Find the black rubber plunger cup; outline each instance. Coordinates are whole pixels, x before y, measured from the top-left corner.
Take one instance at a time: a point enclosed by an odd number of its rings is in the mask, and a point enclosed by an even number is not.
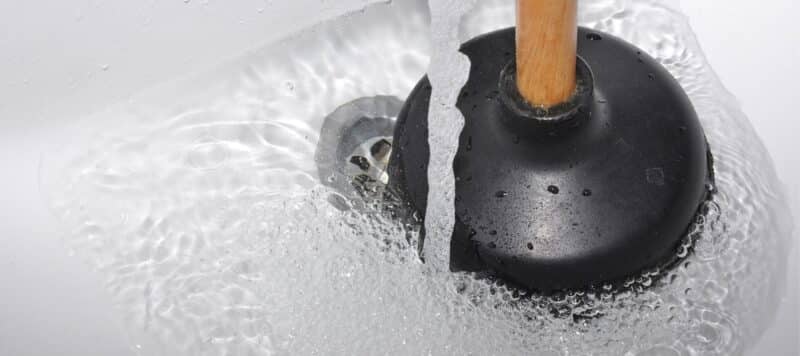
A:
[[[490,271],[516,285],[543,292],[586,287],[601,283],[619,281],[670,261],[708,194],[707,186],[712,178],[710,157],[703,130],[688,97],[673,77],[659,63],[635,47],[608,34],[581,28],[578,32],[575,93],[570,100],[547,110],[530,106],[517,90],[515,70],[515,29],[508,29],[483,35],[464,44],[461,51],[471,59],[470,75],[457,104],[466,119],[453,169],[456,177],[456,226],[451,241],[451,269],[455,271]],[[428,190],[427,167],[429,156],[427,120],[431,87],[425,78],[412,91],[398,119],[389,171],[391,188],[424,215]]]

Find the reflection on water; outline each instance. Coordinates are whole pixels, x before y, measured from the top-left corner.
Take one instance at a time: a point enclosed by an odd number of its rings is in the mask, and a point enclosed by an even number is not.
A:
[[[624,292],[575,292],[549,297],[530,295],[473,276],[436,272],[419,263],[411,241],[416,232],[369,207],[366,213],[330,205],[332,192],[318,181],[313,157],[323,118],[342,104],[364,96],[389,95],[404,97],[427,68],[430,52],[430,18],[425,1],[395,0],[311,29],[249,55],[206,76],[163,89],[135,102],[123,104],[87,119],[74,131],[85,133],[86,141],[69,135],[45,157],[42,180],[63,223],[69,246],[100,270],[135,343],[144,355],[393,354],[628,354],[633,355],[738,354],[753,343],[771,319],[783,279],[790,228],[787,212],[769,157],[737,105],[708,66],[683,16],[660,1],[582,0],[580,22],[631,41],[662,62],[681,81],[697,108],[716,158],[717,194],[692,236],[700,237],[684,264],[653,280],[660,271],[647,271]],[[513,23],[513,1],[481,0],[461,22],[461,39]]]

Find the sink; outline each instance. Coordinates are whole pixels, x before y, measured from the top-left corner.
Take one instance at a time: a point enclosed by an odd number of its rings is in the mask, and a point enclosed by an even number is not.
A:
[[[3,93],[16,100],[0,105],[2,117],[19,117],[4,124],[4,159],[19,168],[3,186],[10,208],[3,210],[6,271],[0,281],[19,287],[6,294],[0,336],[0,354],[149,355],[423,353],[444,354],[531,351],[579,354],[598,345],[637,354],[760,354],[758,340],[775,328],[796,328],[796,318],[778,326],[772,322],[783,306],[791,223],[767,153],[746,118],[710,68],[683,15],[671,1],[582,0],[581,25],[608,32],[633,43],[662,62],[676,76],[692,98],[717,153],[719,200],[709,208],[707,231],[698,231],[694,254],[653,287],[619,298],[619,302],[560,314],[552,300],[538,296],[519,297],[511,288],[469,275],[431,275],[416,257],[416,228],[395,223],[358,202],[347,175],[324,173],[320,166],[360,168],[351,158],[366,156],[385,136],[403,100],[427,70],[432,56],[431,14],[426,0],[316,2],[311,1],[224,5],[193,0],[174,4],[124,5],[102,4],[72,11],[62,30],[95,41],[101,49],[93,51],[116,59],[66,57],[64,65],[75,69],[61,74],[45,55],[33,56],[28,68],[42,70],[27,87],[22,76]],[[459,41],[513,25],[513,0],[481,0],[460,22]],[[380,133],[321,160],[319,152],[330,152],[352,136],[353,118],[385,118]],[[373,169],[382,155],[376,154],[365,171],[380,181],[382,171]],[[126,25],[126,30],[113,30],[113,18]],[[90,32],[109,27],[108,38]],[[53,336],[52,343],[39,343],[43,333]],[[215,45],[201,51],[204,36]],[[128,47],[115,47],[115,38],[123,38]],[[182,13],[193,14],[193,21],[179,18]],[[198,58],[184,58],[184,49]],[[74,63],[92,63],[88,70]]]

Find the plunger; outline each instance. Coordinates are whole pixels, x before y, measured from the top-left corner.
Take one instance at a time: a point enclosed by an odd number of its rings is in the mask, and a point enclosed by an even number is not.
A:
[[[669,262],[709,193],[707,187],[712,181],[711,159],[704,133],[692,104],[676,80],[658,62],[634,46],[612,35],[576,26],[577,0],[518,0],[517,5],[517,27],[489,33],[466,42],[460,50],[471,59],[470,75],[456,104],[466,119],[453,167],[456,178],[456,224],[450,244],[450,268],[454,271],[487,271],[523,288],[545,292],[581,288],[620,281]],[[427,196],[428,116],[431,87],[427,78],[422,78],[405,103],[394,132],[394,148],[389,168],[390,187],[424,216]]]

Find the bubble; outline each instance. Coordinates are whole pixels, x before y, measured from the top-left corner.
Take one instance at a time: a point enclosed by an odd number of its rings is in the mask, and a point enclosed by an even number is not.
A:
[[[398,203],[354,199],[326,188],[318,180],[313,158],[322,118],[343,103],[377,93],[405,97],[427,71],[431,53],[430,15],[426,2],[397,0],[331,21],[255,51],[203,78],[202,89],[193,81],[147,96],[159,99],[137,101],[114,107],[83,120],[77,130],[87,137],[70,137],[44,155],[41,178],[54,212],[63,223],[66,244],[101,273],[136,349],[147,355],[420,354],[684,355],[744,353],[771,322],[781,293],[791,226],[782,192],[765,150],[740,110],[708,66],[685,18],[674,8],[660,1],[589,0],[580,2],[580,25],[624,38],[661,63],[680,81],[698,112],[714,156],[716,180],[711,201],[675,253],[681,260],[669,268],[650,270],[624,281],[550,295],[518,289],[494,276],[438,270],[419,260],[420,215],[414,223],[397,218]],[[483,0],[461,21],[448,20],[460,29],[446,38],[458,42],[513,23],[513,1]],[[519,182],[532,187],[531,194],[543,194],[545,182]],[[469,233],[476,241],[495,230],[487,229]],[[535,235],[515,242],[532,250]],[[653,170],[649,177],[656,184],[662,175]],[[602,195],[601,186],[594,188],[593,201]],[[452,162],[435,162],[441,167],[452,167]]]

